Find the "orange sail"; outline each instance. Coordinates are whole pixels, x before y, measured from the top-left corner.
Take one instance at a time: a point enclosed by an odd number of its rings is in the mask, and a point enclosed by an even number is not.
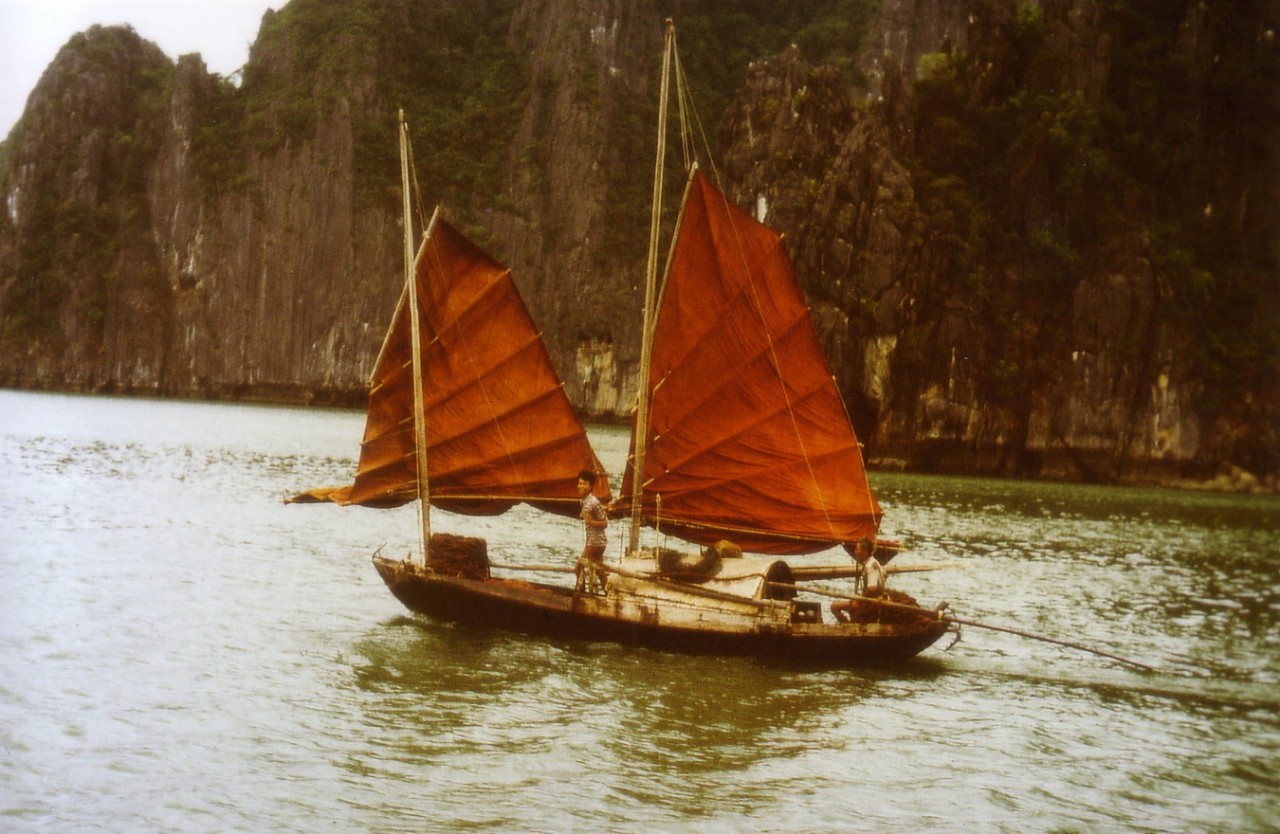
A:
[[[728,538],[747,550],[775,554],[806,553],[876,535],[881,513],[868,485],[859,447],[779,235],[738,209],[701,173],[695,172],[690,182],[667,271],[653,337],[652,360],[648,381],[652,393],[642,495],[644,522],[701,545]],[[632,496],[633,471],[627,468],[622,495]]]
[[[597,495],[608,497],[607,479],[565,394],[539,334],[508,270],[437,216],[417,256],[415,267],[419,313],[430,504],[452,511],[487,515],[501,513],[520,501],[573,517],[580,511],[576,485],[580,469],[597,471]],[[346,487],[310,490],[292,500],[395,507],[417,499],[411,319],[407,287],[400,300],[373,373],[365,431],[355,481]]]

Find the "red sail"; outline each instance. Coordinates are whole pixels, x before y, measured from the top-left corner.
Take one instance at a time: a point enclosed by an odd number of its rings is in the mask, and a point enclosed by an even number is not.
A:
[[[690,183],[666,277],[655,327],[649,383],[652,401],[643,490],[644,520],[689,541],[707,544],[726,538],[751,551],[779,554],[812,552],[875,534],[881,513],[867,482],[859,446],[811,322],[808,310],[780,236],[738,209],[704,176],[696,172]],[[633,471],[627,470],[622,495],[632,495]]]
[[[599,472],[597,494],[608,497],[607,479],[566,396],[538,332],[518,292],[510,272],[438,217],[417,256],[415,268],[420,319],[430,501],[433,506],[470,514],[498,514],[520,501],[567,515],[578,515],[577,476],[582,468]],[[294,499],[383,507],[399,506],[417,498],[411,322],[407,289],[402,295],[373,373],[366,426],[355,482],[347,487],[313,490]]]

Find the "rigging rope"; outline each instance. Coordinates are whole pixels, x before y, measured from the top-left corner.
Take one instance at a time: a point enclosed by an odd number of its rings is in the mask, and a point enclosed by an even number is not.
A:
[[[648,246],[639,379],[639,398],[636,415],[632,489],[632,525],[629,544],[632,552],[638,550],[640,525],[642,521],[645,455],[648,438],[650,398],[649,379],[652,351],[657,275],[657,265],[665,152],[666,116],[672,58],[675,48],[675,36],[674,23],[668,18],[666,25],[658,123],[658,138],[655,164],[649,247]]]
[[[674,69],[681,148],[686,170],[693,171],[696,166],[698,139],[691,127],[695,125],[705,148],[714,180],[719,185],[720,179],[705,131],[692,98],[676,46],[674,25],[668,20],[659,112],[658,160],[655,175],[655,202],[651,219],[651,238],[649,260],[651,271],[656,258],[656,230],[660,221],[659,193],[662,164],[665,154],[665,122],[669,73]],[[822,488],[801,431],[793,402],[783,377],[774,337],[763,316],[760,293],[737,226],[731,224],[739,261],[745,266],[753,312],[762,324],[771,366],[782,393],[785,407],[823,517],[834,541],[844,537],[838,535],[825,492]],[[643,472],[644,448],[648,443],[647,391],[648,363],[642,356],[642,400],[637,422],[637,445],[633,460],[633,527],[638,525],[643,487],[647,485]],[[646,296],[644,351],[651,340],[649,330],[657,324],[649,321],[651,304]],[[847,408],[836,391],[849,426]],[[720,187],[725,206],[729,206],[728,198]],[[674,253],[674,238],[667,265]],[[665,282],[660,294],[665,294]]]
[[[430,496],[428,476],[426,433],[422,380],[422,358],[420,324],[420,305],[417,297],[416,260],[414,256],[409,165],[410,147],[408,127],[402,109],[399,114],[399,128],[404,220],[405,276],[410,313],[413,368],[415,442],[422,554],[424,564],[429,560],[430,526]],[[434,216],[432,226],[427,228],[423,239],[431,234],[434,224]]]
[[[773,336],[761,313],[762,305],[754,274],[747,259],[742,239],[735,224],[733,230],[739,258],[746,271],[755,312],[764,327],[771,364],[783,395],[786,408],[812,484],[818,498],[824,518],[835,539],[835,525],[832,519],[824,491],[820,484],[797,420],[793,404],[782,374]],[[686,107],[691,112],[707,154],[711,172],[727,208],[732,208],[722,186],[719,172],[714,161],[702,122],[694,105],[677,51],[673,49],[677,74],[677,97],[681,104],[681,119],[682,141],[683,145],[695,145],[698,137],[684,136],[690,125],[686,115]],[[848,414],[842,397],[837,397],[840,401],[848,422]],[[779,234],[778,245],[783,245]]]
[[[491,422],[496,428],[509,465],[513,471],[520,473],[521,469],[516,461],[504,428],[498,419],[497,411],[489,388],[476,370],[475,357],[468,351],[465,356],[473,370],[473,375],[483,395],[490,414]],[[406,123],[404,129],[406,152],[411,181],[406,183],[415,199],[420,222],[424,225],[428,223],[412,145],[408,138],[408,129]],[[419,505],[419,511],[429,513],[429,508],[424,500]],[[435,266],[443,273],[443,266],[436,252]],[[429,520],[419,518],[424,530],[429,530]],[[434,218],[430,223],[429,228],[434,229]],[[406,224],[410,224],[410,219],[406,213]],[[425,439],[425,414],[423,424],[423,431]],[[411,226],[405,234],[412,235]],[[519,474],[520,480],[525,480],[525,475]],[[510,270],[503,274],[509,279]]]

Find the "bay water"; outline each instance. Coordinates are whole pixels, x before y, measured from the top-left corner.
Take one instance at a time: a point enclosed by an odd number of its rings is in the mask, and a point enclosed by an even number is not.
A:
[[[895,575],[890,583],[930,606],[946,599],[957,616],[1093,646],[1158,668],[1154,673],[1056,644],[970,626],[897,668],[865,670],[804,669],[784,662],[690,656],[459,628],[411,615],[387,592],[369,562],[370,554],[416,551],[417,511],[285,505],[283,499],[305,488],[346,483],[353,472],[364,415],[353,412],[0,391],[0,832],[770,831],[1241,832],[1280,830],[1280,500],[1275,497],[871,473],[886,514],[884,533],[912,546],[895,564],[947,564],[944,570]],[[434,530],[484,536],[495,563],[572,563],[582,539],[578,523],[519,508],[494,519],[432,514]],[[620,474],[628,440],[623,428],[591,427],[592,440],[610,472]]]

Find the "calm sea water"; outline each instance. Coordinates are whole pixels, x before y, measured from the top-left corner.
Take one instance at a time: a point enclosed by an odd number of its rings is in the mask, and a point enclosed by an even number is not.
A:
[[[970,627],[948,652],[945,641],[901,669],[873,671],[809,671],[742,659],[709,659],[462,630],[408,615],[385,589],[368,562],[375,548],[395,554],[415,549],[416,511],[283,505],[281,499],[301,488],[342,483],[351,473],[363,416],[340,412],[0,392],[0,830],[21,832],[610,831],[1265,831],[1280,825],[1280,500],[1260,497],[874,474],[888,530],[916,546],[901,562],[962,562],[965,567],[895,577],[892,584],[930,604],[946,599],[960,616],[1083,642],[1160,667],[1151,674],[1071,649]],[[581,539],[575,523],[518,510],[496,520],[434,515],[435,529],[486,536],[496,562],[570,562]],[[618,429],[592,429],[605,464],[617,473],[627,440]]]

